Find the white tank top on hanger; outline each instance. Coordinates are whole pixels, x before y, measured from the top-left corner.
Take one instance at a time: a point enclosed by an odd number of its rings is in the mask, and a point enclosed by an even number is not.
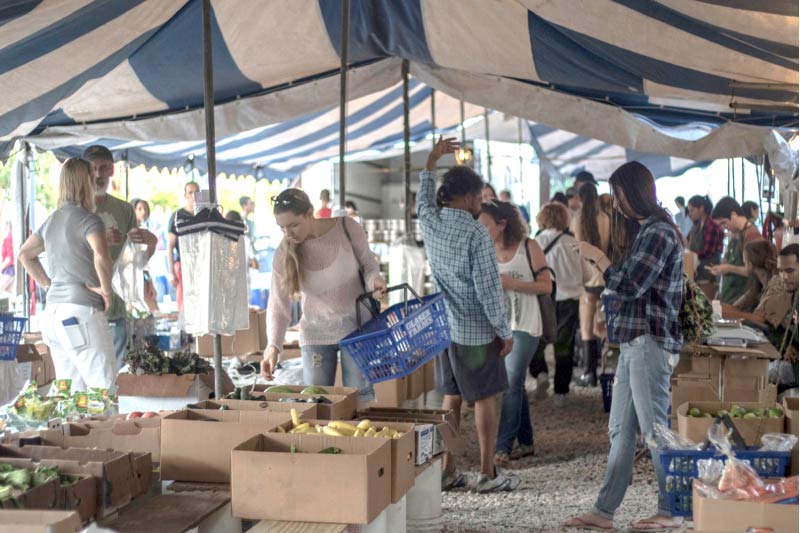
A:
[[[521,331],[535,337],[542,336],[541,316],[538,300],[538,295],[512,291],[505,291],[506,305],[506,311],[510,326],[513,331]],[[533,276],[524,247],[527,243],[527,239],[522,241],[512,259],[505,263],[498,262],[499,272],[512,278],[528,282],[535,281]]]

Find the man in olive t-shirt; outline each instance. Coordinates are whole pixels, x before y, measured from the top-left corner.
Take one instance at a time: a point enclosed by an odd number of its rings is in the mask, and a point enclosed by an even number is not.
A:
[[[762,236],[745,215],[740,205],[733,197],[724,197],[717,203],[712,212],[711,217],[714,221],[728,231],[728,240],[723,263],[719,265],[705,267],[715,276],[722,276],[720,287],[717,297],[723,303],[732,304],[746,291],[749,274],[744,263],[743,252],[746,245],[757,240],[762,240]]]
[[[148,258],[154,254],[158,240],[156,236],[147,230],[139,228],[133,208],[129,203],[108,194],[107,192],[114,169],[113,155],[109,149],[100,145],[92,145],[84,151],[83,158],[89,161],[91,165],[95,189],[96,214],[103,221],[111,258],[115,265],[129,237],[134,243],[147,245]],[[112,303],[106,314],[111,328],[118,368],[122,368],[127,344],[126,303],[115,293],[112,298]]]

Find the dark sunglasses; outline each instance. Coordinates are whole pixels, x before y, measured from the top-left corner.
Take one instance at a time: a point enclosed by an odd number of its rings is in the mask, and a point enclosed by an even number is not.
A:
[[[298,205],[312,207],[309,202],[302,198],[297,196],[290,192],[285,192],[276,196],[272,196],[270,200],[273,206],[278,205],[285,207],[293,205]]]

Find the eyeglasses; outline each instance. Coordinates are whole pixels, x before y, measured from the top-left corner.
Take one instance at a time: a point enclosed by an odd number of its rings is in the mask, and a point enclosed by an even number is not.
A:
[[[286,207],[293,205],[300,204],[300,205],[312,207],[310,203],[303,198],[297,196],[291,192],[284,192],[276,196],[272,196],[270,200],[273,206],[278,205]]]

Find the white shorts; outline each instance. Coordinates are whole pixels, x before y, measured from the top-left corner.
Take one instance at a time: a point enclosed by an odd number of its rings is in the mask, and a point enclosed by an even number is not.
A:
[[[87,391],[89,387],[108,388],[114,383],[117,373],[117,366],[111,332],[104,312],[92,307],[65,303],[48,303],[44,311],[41,322],[43,339],[50,349],[56,373],[56,379],[72,379],[72,391]]]

